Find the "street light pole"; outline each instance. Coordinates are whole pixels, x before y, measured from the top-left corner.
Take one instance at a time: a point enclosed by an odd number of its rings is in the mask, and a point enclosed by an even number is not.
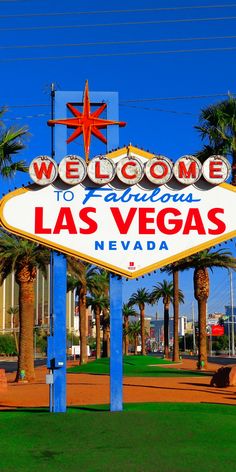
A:
[[[231,316],[232,320],[231,325],[231,338],[232,356],[236,355],[235,354],[235,348],[234,331],[234,314],[233,297],[233,283],[232,276],[232,272],[230,269],[229,273],[230,279],[230,294],[231,312]]]
[[[193,352],[195,355],[196,347],[195,332],[195,323],[194,316],[195,318],[194,309],[194,302],[192,302],[192,320],[193,336]]]

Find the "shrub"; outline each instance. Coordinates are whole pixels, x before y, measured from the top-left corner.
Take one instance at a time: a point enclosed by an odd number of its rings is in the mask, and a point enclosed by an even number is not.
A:
[[[228,349],[228,336],[224,335],[225,336],[221,336],[213,337],[212,344],[212,349],[215,351],[223,351]]]
[[[3,334],[5,335],[0,335],[0,355],[8,355],[6,356],[16,355],[17,353],[14,337],[11,335]]]
[[[88,338],[88,344],[91,350],[95,350],[96,348],[96,338],[95,338],[91,336],[89,337]]]
[[[35,327],[34,332],[34,349],[37,353],[45,355],[47,350],[47,346],[48,328],[44,325],[40,326]]]
[[[47,335],[46,333],[44,334],[40,334],[36,335],[36,345],[37,351],[39,351],[43,354],[45,354],[47,349]]]

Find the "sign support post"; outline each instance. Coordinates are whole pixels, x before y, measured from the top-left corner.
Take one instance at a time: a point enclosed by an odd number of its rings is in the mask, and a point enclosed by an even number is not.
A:
[[[123,364],[122,341],[123,337],[122,310],[122,279],[120,276],[110,275],[110,322],[111,344],[110,371],[110,411],[123,411],[123,387],[122,383],[123,375]]]
[[[65,313],[66,305],[66,259],[64,255],[61,255],[54,251],[51,252],[50,280],[50,302],[51,306],[50,313],[50,336],[48,339],[48,362],[47,366],[52,374],[52,380],[50,383],[50,412],[61,413],[66,412],[66,317]]]

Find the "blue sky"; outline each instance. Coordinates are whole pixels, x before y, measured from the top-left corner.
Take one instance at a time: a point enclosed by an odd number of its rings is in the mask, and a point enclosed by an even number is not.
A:
[[[51,154],[50,129],[45,125],[50,116],[50,85],[53,81],[59,91],[82,91],[88,78],[90,91],[117,91],[119,95],[119,119],[127,122],[127,127],[120,129],[120,146],[130,143],[176,160],[180,155],[195,153],[203,145],[195,128],[201,109],[226,97],[228,92],[236,93],[235,77],[236,73],[236,3],[219,0],[145,0],[93,1],[59,0],[55,2],[46,0],[4,1],[0,0],[0,55],[1,73],[0,106],[7,106],[6,125],[28,126],[30,134],[26,149],[21,157],[30,162],[37,154]],[[227,271],[215,271],[211,281],[211,294],[208,305],[209,312],[223,310],[230,299]],[[186,302],[180,312],[190,315],[193,299],[192,289],[192,271],[180,276],[180,285],[185,294]],[[158,272],[151,276],[146,276],[137,282],[127,282],[125,290],[126,296],[145,284],[149,287],[164,277]],[[3,192],[28,181],[28,176],[18,177],[12,182],[0,182]],[[82,145],[78,138],[76,153],[81,153]],[[155,314],[155,308],[147,308],[148,314]],[[92,148],[94,155],[98,152],[95,142]],[[236,244],[230,244],[233,251]],[[157,310],[162,311],[161,303]]]

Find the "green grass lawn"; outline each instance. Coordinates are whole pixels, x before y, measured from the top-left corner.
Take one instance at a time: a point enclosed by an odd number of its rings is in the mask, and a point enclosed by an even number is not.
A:
[[[107,407],[90,407],[72,408],[65,414],[51,414],[43,410],[1,411],[0,416],[0,437],[1,451],[0,468],[1,472],[73,472],[77,471],[90,472],[210,472],[236,472],[235,428],[236,424],[236,411],[235,406],[206,404],[143,403],[145,404],[125,404],[125,411],[113,413],[106,411]]]
[[[137,355],[139,356],[123,356],[123,372],[124,376],[134,376],[151,377],[155,376],[162,377],[170,377],[196,375],[207,375],[203,372],[195,371],[182,371],[177,363],[176,367],[166,368],[165,365],[173,363],[167,360],[155,357]],[[81,366],[79,365],[68,369],[68,372],[75,373],[86,373],[99,375],[103,374],[108,375],[110,371],[110,360],[107,358],[102,358],[97,360],[89,362],[89,363]]]

